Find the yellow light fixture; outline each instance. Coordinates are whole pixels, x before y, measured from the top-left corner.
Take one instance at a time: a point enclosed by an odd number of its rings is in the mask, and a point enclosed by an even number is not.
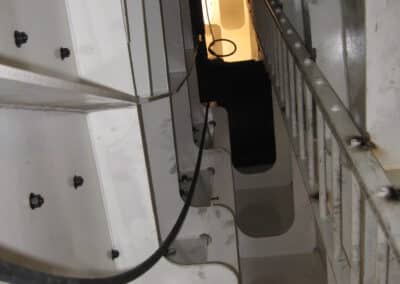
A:
[[[258,60],[258,46],[247,0],[202,0],[203,15],[204,19],[206,35],[206,42],[208,46],[213,41],[210,29],[211,28],[214,35],[214,39],[218,39],[223,38],[231,40],[237,45],[237,52],[231,56],[223,58],[224,61],[229,62],[234,62],[250,60]],[[233,47],[229,42],[222,42],[215,45],[212,49],[219,54],[226,54],[231,52]],[[210,60],[216,58],[211,54],[208,54]]]

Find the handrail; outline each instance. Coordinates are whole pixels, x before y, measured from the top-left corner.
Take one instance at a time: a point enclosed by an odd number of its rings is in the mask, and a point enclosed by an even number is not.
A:
[[[368,226],[368,222],[378,222],[378,245],[384,243],[400,262],[400,226],[398,222],[400,218],[400,204],[389,198],[396,197],[398,192],[393,195],[393,187],[378,159],[374,154],[374,146],[367,135],[358,128],[351,115],[327,79],[313,60],[297,32],[283,12],[280,4],[273,0],[261,0],[267,12],[259,17],[261,34],[258,34],[266,55],[267,68],[272,76],[272,82],[277,94],[276,95],[287,123],[287,127],[300,160],[306,163],[306,178],[308,187],[319,192],[319,207],[321,220],[327,218],[329,214],[327,207],[327,191],[328,175],[332,175],[330,187],[332,195],[333,208],[331,214],[333,226],[334,258],[339,259],[343,253],[342,225],[342,198],[341,185],[342,171],[349,171],[354,179],[352,189],[354,197],[360,190],[361,198],[365,199],[377,220],[366,220]],[[352,205],[358,208],[353,216],[352,234],[360,234],[361,227],[360,206]],[[332,162],[332,172],[326,172],[326,155],[331,143],[330,158]],[[353,236],[354,246],[360,250],[362,245],[359,240],[359,236]],[[257,21],[258,10],[254,8]],[[353,259],[359,258],[356,251]]]

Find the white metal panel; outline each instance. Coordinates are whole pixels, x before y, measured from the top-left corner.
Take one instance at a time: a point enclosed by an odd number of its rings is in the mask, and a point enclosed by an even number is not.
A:
[[[121,1],[107,0],[69,0],[65,1],[68,8],[69,23],[74,45],[74,52],[76,55],[78,70],[80,78],[90,81],[100,83],[105,86],[116,89],[130,94],[134,94],[133,79],[131,69],[131,62],[128,47],[128,39],[124,24],[124,16]]]
[[[3,229],[0,236],[1,248],[1,257],[11,261],[20,262],[24,256],[23,264],[57,274],[63,273],[96,276],[107,274],[115,270],[114,264],[109,256],[111,242],[90,142],[85,115],[69,113],[0,109],[1,139],[0,155],[1,159],[0,168],[2,196],[0,210],[0,223]],[[29,206],[29,193],[41,194],[44,199],[43,207],[33,210]],[[84,177],[84,185],[74,190],[72,179],[75,174]]]
[[[126,13],[128,17],[129,47],[131,51],[132,61],[132,69],[136,86],[137,96],[147,97],[151,96],[151,79],[150,74],[151,70],[150,65],[150,61],[147,46],[147,34],[145,22],[144,4],[144,0],[137,0],[133,1],[126,1]]]
[[[137,96],[147,97],[168,92],[168,76],[163,23],[163,18],[160,1],[156,0],[138,0],[134,1],[126,1],[126,6],[128,18],[129,32],[130,39],[129,44],[132,56],[132,66],[136,84]]]
[[[66,76],[76,78],[77,74],[75,59],[75,54],[71,51],[71,57],[61,61],[59,51],[60,47],[73,48],[68,22],[66,8],[65,0],[37,0],[33,1],[19,0],[15,0],[9,1],[7,0],[0,3],[0,57],[2,62],[28,70],[39,72],[54,76]],[[27,43],[20,48],[17,48],[14,41],[14,30],[26,32],[29,38]]]
[[[171,229],[183,205],[183,202],[179,195],[179,188],[172,119],[169,99],[165,98],[142,106],[143,114],[143,120],[148,150],[155,201],[159,224],[160,235],[163,239]],[[238,266],[238,258],[237,254],[235,224],[233,216],[227,208],[214,207],[206,208],[191,208],[186,221],[178,238],[186,239],[197,238],[204,233],[209,234],[213,240],[208,249],[208,261],[226,263],[237,270]]]
[[[167,93],[169,91],[168,74],[166,49],[165,38],[166,29],[171,28],[175,30],[176,34],[179,34],[177,27],[181,25],[180,21],[177,26],[173,23],[163,22],[166,18],[171,18],[180,20],[179,10],[172,10],[172,14],[167,10],[163,16],[164,8],[160,0],[144,0],[145,5],[144,10],[145,14],[148,43],[149,61],[151,73],[152,95],[158,95]],[[172,0],[167,0],[168,7],[172,7],[175,6]],[[135,48],[135,41],[133,44],[133,48]]]
[[[143,148],[141,130],[138,115],[136,108],[126,108],[128,109],[112,110],[92,113],[88,115],[88,123],[101,184],[102,191],[114,248],[120,250],[120,257],[115,261],[118,269],[123,270],[136,266],[149,256],[158,247],[158,240],[147,171]]]
[[[185,28],[182,24],[181,12],[180,7],[180,0],[163,0],[162,3],[163,14],[165,34],[166,45],[168,57],[168,68],[170,73],[181,72],[186,72],[185,51],[183,33],[183,28]]]
[[[159,245],[157,234],[156,224],[143,149],[142,137],[137,109],[131,108],[129,109],[104,111],[89,114],[88,119],[89,127],[101,182],[103,195],[114,248],[120,250],[120,257],[114,261],[118,271],[124,271],[137,265],[146,259]],[[206,265],[180,266],[171,263],[163,259],[146,274],[134,282],[135,283],[174,283],[237,283],[237,278],[234,272],[221,265]],[[216,215],[205,213],[212,222],[220,217],[228,222],[232,219],[229,214],[215,210]],[[216,222],[215,226],[221,226],[221,222]],[[223,246],[220,242],[215,246]],[[196,238],[196,232],[192,232]]]

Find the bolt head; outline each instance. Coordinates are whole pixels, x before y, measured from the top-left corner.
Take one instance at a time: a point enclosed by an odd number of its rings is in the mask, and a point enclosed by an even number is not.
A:
[[[110,255],[111,253],[111,259],[114,260],[118,258],[120,256],[120,252],[118,250],[114,249],[112,249]]]
[[[63,47],[61,47],[60,50],[60,56],[63,61],[66,58],[70,57],[71,54],[70,49]]]
[[[44,199],[41,195],[32,193],[29,196],[29,201],[30,207],[33,211],[34,210],[41,207],[44,203]]]
[[[76,190],[77,188],[82,186],[84,183],[84,178],[82,176],[78,176],[76,174],[73,178],[73,185]]]
[[[18,30],[14,31],[14,38],[16,46],[19,48],[24,44],[28,42],[28,36],[25,32],[17,31]]]

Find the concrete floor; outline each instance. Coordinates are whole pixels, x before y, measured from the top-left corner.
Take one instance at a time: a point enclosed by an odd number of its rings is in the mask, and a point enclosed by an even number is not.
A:
[[[243,284],[327,284],[325,269],[319,254],[316,252],[307,254],[271,257],[259,258],[241,258],[242,280]]]

